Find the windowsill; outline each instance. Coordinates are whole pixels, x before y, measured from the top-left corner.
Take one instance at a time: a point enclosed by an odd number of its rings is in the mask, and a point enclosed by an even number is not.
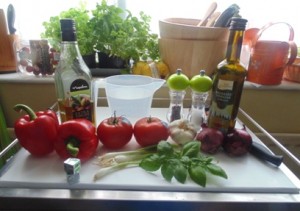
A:
[[[49,84],[54,83],[54,81],[53,76],[49,76],[43,77],[42,76],[38,77],[37,76],[21,74],[17,73],[10,73],[6,74],[0,74],[0,83],[6,82],[15,83],[30,83],[35,84],[33,83],[40,84],[44,84],[42,83]],[[247,81],[245,82],[244,87],[245,89],[249,89],[274,90],[282,90],[299,91],[300,89],[300,83],[291,82],[289,81],[283,80],[281,84],[279,85],[261,85],[257,84]]]
[[[54,83],[54,79],[53,76],[39,77],[33,75],[29,75],[17,73],[8,73],[6,74],[0,74],[0,83],[4,83],[8,82],[13,83],[34,83],[41,84],[46,83],[44,84]]]

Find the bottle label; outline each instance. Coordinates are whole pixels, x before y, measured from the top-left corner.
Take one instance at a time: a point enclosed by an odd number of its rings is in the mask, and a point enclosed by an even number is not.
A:
[[[233,110],[233,95],[234,81],[220,80],[218,82],[215,93],[214,94],[213,99],[210,110],[210,120],[213,120],[208,124],[211,126],[220,130],[224,133],[226,133],[229,126]]]
[[[92,121],[92,112],[93,106],[91,102],[90,89],[89,83],[86,80],[82,79],[77,79],[72,82],[70,86],[69,103],[71,105],[72,109],[72,115],[73,119],[82,118],[88,119],[88,120]]]
[[[220,80],[222,79],[220,79],[217,85],[217,88],[215,94],[215,98],[219,108],[224,108],[228,105],[233,103],[232,92],[234,84],[234,81]]]

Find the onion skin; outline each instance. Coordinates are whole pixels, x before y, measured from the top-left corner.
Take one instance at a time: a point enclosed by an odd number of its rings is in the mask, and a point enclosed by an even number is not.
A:
[[[250,134],[246,131],[245,124],[242,129],[236,129],[236,128],[230,133],[226,135],[224,139],[223,148],[226,153],[231,156],[242,156],[246,154],[247,154],[251,147],[252,143],[252,138]]]
[[[196,139],[197,140],[201,142],[201,146],[200,147],[201,151],[206,152],[204,153],[214,154],[220,149],[223,143],[224,137],[223,133],[220,131],[216,129],[207,127],[205,124],[202,124],[202,130],[197,134]]]

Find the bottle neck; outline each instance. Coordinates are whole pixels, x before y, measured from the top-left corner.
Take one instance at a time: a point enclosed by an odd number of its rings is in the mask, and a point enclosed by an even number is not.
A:
[[[77,41],[62,41],[61,44],[61,54],[62,56],[66,56],[71,58],[75,58],[79,56],[81,56],[78,45]]]
[[[67,41],[68,43],[68,41],[72,42],[73,41],[77,41],[77,35],[76,30],[72,29],[71,30],[69,29],[64,29],[63,31],[62,29],[61,35],[62,41]]]
[[[244,32],[244,30],[231,30],[230,32],[227,49],[226,56],[226,60],[229,62],[238,62],[240,61],[240,57],[243,40]]]
[[[71,54],[68,56],[74,57],[72,56],[80,55],[79,47],[78,46],[77,39],[76,30],[73,29],[75,28],[66,28],[62,30],[61,35],[62,40],[61,45],[61,53],[64,54]]]

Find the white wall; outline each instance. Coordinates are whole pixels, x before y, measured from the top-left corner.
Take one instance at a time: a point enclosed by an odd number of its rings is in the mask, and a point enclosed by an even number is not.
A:
[[[272,21],[282,21],[287,22],[292,25],[295,31],[295,39],[300,47],[300,19],[299,8],[295,4],[296,0],[265,0],[257,2],[258,1],[234,0],[217,0],[219,11],[223,11],[230,5],[233,3],[237,3],[241,8],[240,14],[249,21],[248,27],[261,27],[265,24]],[[73,6],[77,6],[81,0],[44,0],[40,1],[34,0],[0,0],[0,7],[6,12],[8,4],[12,3],[15,7],[17,15],[16,20],[17,33],[28,39],[32,39],[39,38],[41,32],[43,31],[42,22],[48,20],[50,16],[58,15],[60,11],[65,10]],[[134,15],[138,15],[139,11],[143,11],[152,17],[152,21],[151,25],[154,32],[158,33],[158,20],[163,18],[170,17],[201,18],[205,12],[212,0],[108,0],[113,3],[119,2],[122,5],[126,5],[129,10],[133,12]],[[279,39],[286,40],[288,31],[287,28],[283,28],[275,32],[269,33],[272,39]],[[100,2],[102,0],[86,0],[89,9],[95,6],[96,2]]]

